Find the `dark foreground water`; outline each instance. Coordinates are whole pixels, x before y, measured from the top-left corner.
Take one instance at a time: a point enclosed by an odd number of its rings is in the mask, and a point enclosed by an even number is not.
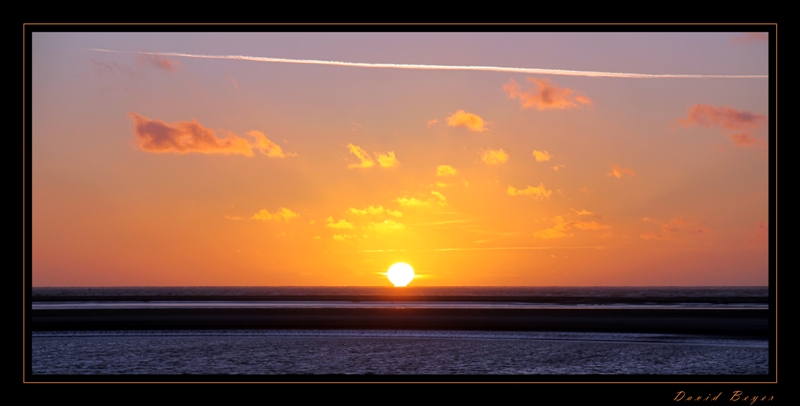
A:
[[[671,375],[764,375],[768,374],[768,342],[757,340],[672,335],[607,333],[404,331],[353,330],[327,331],[203,331],[181,332],[157,331],[135,332],[112,331],[102,332],[37,332],[32,336],[33,374],[101,375],[112,374],[235,374],[261,375],[303,374],[454,375],[570,375],[574,374]]]

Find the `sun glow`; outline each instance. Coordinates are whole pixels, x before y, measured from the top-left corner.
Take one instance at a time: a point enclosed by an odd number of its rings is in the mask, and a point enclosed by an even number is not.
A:
[[[389,280],[393,283],[395,287],[404,287],[408,285],[414,278],[415,274],[413,268],[407,263],[400,262],[394,264],[388,269],[387,276]]]

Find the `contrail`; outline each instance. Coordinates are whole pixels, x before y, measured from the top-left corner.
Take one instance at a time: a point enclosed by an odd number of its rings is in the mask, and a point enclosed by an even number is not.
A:
[[[414,64],[367,63],[302,59],[293,59],[232,55],[206,55],[164,52],[120,51],[90,48],[90,50],[101,52],[131,54],[142,54],[177,57],[211,59],[238,60],[260,62],[339,66],[344,67],[397,69],[435,70],[481,71],[555,75],[592,77],[650,79],[676,78],[681,79],[741,79],[768,78],[768,75],[713,75],[691,74],[651,74],[608,72],[553,69],[479,66],[437,65]]]

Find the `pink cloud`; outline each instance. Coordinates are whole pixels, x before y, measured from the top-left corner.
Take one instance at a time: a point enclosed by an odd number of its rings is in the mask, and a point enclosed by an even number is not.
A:
[[[629,168],[625,168],[620,166],[615,163],[611,163],[612,169],[611,167],[611,171],[606,175],[609,176],[613,176],[617,178],[621,178],[623,174],[626,174],[631,176],[635,176],[635,172],[631,169]]]
[[[734,131],[757,128],[766,122],[766,116],[746,111],[736,110],[727,106],[715,106],[699,104],[695,104],[688,109],[688,114],[687,118],[678,119],[677,122],[686,127],[695,126],[703,126],[707,127],[718,126]]]
[[[732,141],[735,145],[745,147],[758,146],[763,148],[767,148],[767,142],[761,139],[756,138],[746,133],[742,133],[740,134],[733,134],[729,135]]]
[[[177,72],[180,67],[180,62],[176,60],[170,60],[159,55],[151,54],[141,54],[138,60],[139,64],[149,64],[163,70],[170,72]]]
[[[570,109],[580,107],[580,105],[591,105],[592,101],[587,97],[583,95],[575,93],[572,89],[566,88],[562,88],[550,83],[548,79],[539,79],[531,77],[527,80],[534,84],[534,89],[526,92],[522,91],[520,85],[512,79],[507,84],[503,86],[503,90],[513,99],[519,99],[522,108],[535,108],[539,110],[554,109]]]
[[[224,138],[218,138],[215,131],[204,127],[195,120],[179,122],[168,124],[158,120],[153,120],[132,112],[127,115],[134,121],[134,132],[139,146],[143,151],[155,153],[170,153],[185,154],[190,152],[209,154],[239,154],[247,156],[254,156],[253,150],[256,149],[268,156],[281,158],[285,156],[278,145],[270,141],[260,131],[252,131],[247,134],[255,139],[252,143],[246,139],[231,132],[226,132]]]
[[[582,221],[565,221],[562,216],[557,216],[553,219],[557,224],[550,228],[542,230],[534,231],[534,236],[540,238],[553,238],[570,237],[574,236],[574,233],[568,233],[576,228],[581,230],[592,231],[607,230],[611,228],[611,226],[606,224],[602,224],[595,221],[590,221],[586,222]]]
[[[759,114],[746,111],[736,110],[727,106],[713,106],[709,105],[695,104],[688,109],[687,117],[683,118],[677,119],[677,123],[685,127],[699,126],[708,127],[719,127],[726,130],[740,132],[736,134],[728,134],[735,145],[743,147],[750,147],[756,145],[765,147],[767,143],[754,137],[748,132],[763,126],[766,122],[766,116]]]

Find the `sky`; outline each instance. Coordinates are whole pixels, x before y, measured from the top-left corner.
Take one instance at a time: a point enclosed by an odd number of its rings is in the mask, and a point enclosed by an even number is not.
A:
[[[767,33],[544,33],[54,33],[32,33],[32,286],[386,286],[386,269],[396,262],[410,263],[417,275],[409,286],[704,286],[767,285],[769,252],[768,52]]]

